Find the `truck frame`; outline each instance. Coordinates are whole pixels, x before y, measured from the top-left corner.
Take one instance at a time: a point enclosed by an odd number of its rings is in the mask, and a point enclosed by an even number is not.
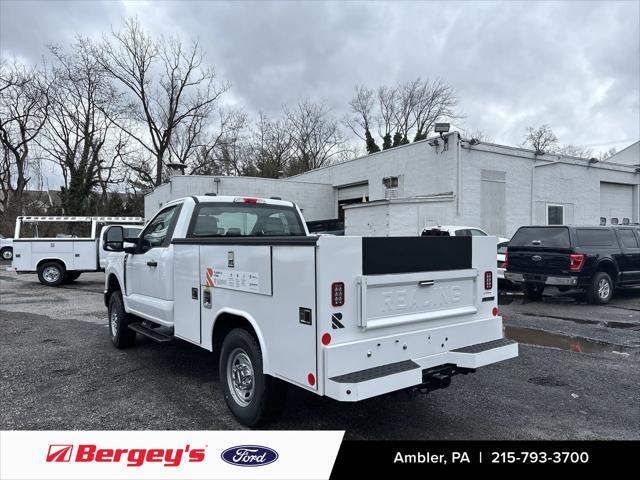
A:
[[[47,286],[57,286],[63,283],[76,280],[84,272],[91,272],[104,270],[105,252],[101,246],[99,225],[107,226],[116,224],[129,226],[140,225],[144,224],[144,219],[139,217],[93,216],[20,216],[16,218],[15,233],[13,241],[13,268],[18,274],[31,273],[37,273],[40,282]],[[37,227],[41,224],[53,224],[55,223],[87,224],[90,236],[78,237],[71,236],[59,237],[39,237]],[[31,238],[22,236],[25,224],[32,224],[36,230],[36,237]]]
[[[127,239],[114,227],[106,240],[106,248],[120,253],[108,257],[105,282],[105,304],[109,309],[110,339],[118,349],[134,345],[137,332],[161,343],[177,338],[214,352],[227,405],[242,424],[253,427],[260,424],[281,407],[286,384],[341,401],[353,402],[402,389],[427,391],[448,386],[453,375],[473,372],[479,367],[517,356],[517,344],[502,337],[502,322],[497,309],[495,237],[397,237],[393,238],[310,236],[297,206],[287,201],[238,197],[194,196],[166,203],[136,239]]]

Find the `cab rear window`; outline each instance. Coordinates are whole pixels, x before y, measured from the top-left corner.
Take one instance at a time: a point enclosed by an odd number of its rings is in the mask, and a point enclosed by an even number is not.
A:
[[[229,203],[217,203],[203,204],[196,208],[197,212],[190,230],[190,237],[209,237],[232,236],[236,237],[253,236],[304,236],[305,232],[298,215],[293,207],[289,207],[265,204]]]
[[[539,247],[562,248],[570,248],[570,241],[569,232],[566,227],[524,227],[519,229],[509,243],[509,246],[518,247]]]

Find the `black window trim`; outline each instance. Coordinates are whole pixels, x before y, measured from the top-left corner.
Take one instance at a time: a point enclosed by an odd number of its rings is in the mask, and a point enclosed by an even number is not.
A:
[[[636,249],[640,248],[640,232],[630,226],[626,228],[617,228],[617,234],[620,245],[623,249]],[[627,246],[624,241],[621,232],[623,231],[631,231],[632,235],[636,242],[636,246]]]
[[[161,245],[149,248],[144,253],[148,252],[155,248],[167,248],[171,243],[173,235],[183,204],[183,202],[175,204],[167,205],[166,204],[165,208],[160,209],[157,213],[149,222],[143,229],[140,233],[138,238],[141,243],[144,241],[144,232],[161,213],[167,210],[171,209],[176,208],[175,214],[172,219],[165,238]],[[142,248],[141,244],[138,248]]]
[[[575,237],[576,245],[587,248],[597,247],[606,249],[617,248],[616,242],[618,242],[618,236],[612,231],[616,229],[609,227],[589,226],[583,227],[575,227]],[[580,238],[580,231],[606,231],[610,233],[611,243],[607,244],[591,244],[585,245],[581,243]]]
[[[186,236],[187,239],[208,239],[231,238],[237,239],[242,238],[254,239],[259,238],[269,238],[264,236],[246,235],[229,237],[221,236],[198,236],[193,234],[195,223],[200,212],[204,208],[208,206],[216,206],[227,205],[240,206],[239,202],[199,202],[194,208],[189,224]],[[297,222],[301,231],[301,235],[288,235],[284,237],[302,237],[306,236],[306,230],[299,213],[294,205],[287,206],[267,204],[259,204],[263,206],[279,207],[293,210]]]

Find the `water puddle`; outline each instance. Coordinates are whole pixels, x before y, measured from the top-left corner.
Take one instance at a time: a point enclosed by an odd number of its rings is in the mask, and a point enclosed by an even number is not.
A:
[[[580,324],[595,325],[609,328],[624,329],[632,329],[636,330],[640,329],[640,323],[632,322],[625,322],[606,320],[595,320],[570,317],[559,316],[540,313],[535,313],[523,312],[519,315],[536,318],[547,318],[568,321]]]
[[[640,347],[617,345],[585,338],[566,335],[521,327],[509,326],[505,326],[505,337],[520,343],[558,348],[575,352],[593,353],[612,352],[616,352],[639,353]]]

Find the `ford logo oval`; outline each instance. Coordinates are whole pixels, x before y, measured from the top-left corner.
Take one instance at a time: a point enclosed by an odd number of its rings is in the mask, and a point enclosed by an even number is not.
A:
[[[274,450],[267,447],[256,445],[242,445],[229,448],[222,452],[221,457],[225,462],[233,465],[247,467],[253,467],[267,465],[276,461],[279,457],[278,453]]]
[[[535,255],[531,257],[531,260],[535,262],[540,262],[542,259],[543,258],[539,255]]]

